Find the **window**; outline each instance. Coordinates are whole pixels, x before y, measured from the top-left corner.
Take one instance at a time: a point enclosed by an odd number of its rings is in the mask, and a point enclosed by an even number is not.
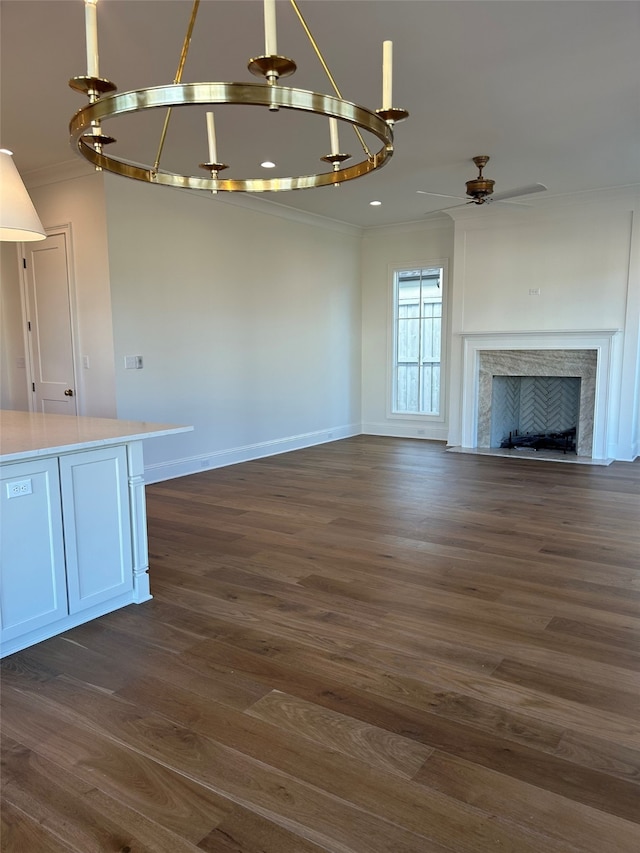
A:
[[[440,409],[442,330],[444,267],[435,266],[427,268],[395,270],[393,283],[394,327],[392,413],[415,414],[439,415]]]

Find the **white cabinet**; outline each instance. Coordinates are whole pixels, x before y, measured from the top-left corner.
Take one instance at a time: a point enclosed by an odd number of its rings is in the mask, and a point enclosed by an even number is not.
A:
[[[123,445],[95,450],[91,450],[59,457],[62,513],[66,559],[67,585],[69,613],[74,613],[133,590],[132,557],[126,450]]]
[[[58,460],[49,458],[4,466],[0,483],[0,510],[2,521],[2,535],[0,541],[0,628],[3,642],[37,629],[65,616],[68,612],[65,563],[59,483]]]
[[[146,529],[142,474],[134,469],[142,465],[140,442],[130,445],[116,445],[5,465],[2,469],[1,488],[2,535],[0,539],[0,636],[3,654],[11,653],[125,604],[148,599]]]
[[[20,650],[124,606],[150,600],[143,448],[144,439],[190,431],[193,427],[93,417],[80,417],[0,409],[0,657]]]

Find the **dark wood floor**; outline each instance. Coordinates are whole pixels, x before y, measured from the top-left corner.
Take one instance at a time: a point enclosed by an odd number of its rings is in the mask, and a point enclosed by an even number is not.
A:
[[[360,437],[148,487],[152,602],[134,605],[3,660],[3,852],[8,853],[187,853],[576,853],[639,853],[640,842],[640,464],[585,466],[449,454],[439,443]]]

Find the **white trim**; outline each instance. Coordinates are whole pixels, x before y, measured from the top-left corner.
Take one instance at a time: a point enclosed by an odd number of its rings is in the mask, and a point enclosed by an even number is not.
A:
[[[207,197],[208,202],[218,204],[228,204],[279,218],[354,236],[361,237],[365,231],[363,227],[317,214],[305,211],[262,197],[256,194],[232,192]],[[94,175],[96,169],[81,158],[79,158],[28,172],[23,177],[26,187],[33,188]],[[196,197],[205,198],[204,192],[178,187],[179,192],[185,192]]]
[[[410,418],[424,421],[425,429],[432,424],[445,424],[448,407],[448,388],[450,345],[450,325],[449,320],[450,294],[449,258],[441,258],[424,261],[412,261],[388,264],[387,268],[388,284],[387,314],[386,417],[390,420]],[[403,270],[436,268],[442,268],[442,299],[439,413],[397,412],[393,410],[392,405],[395,395],[395,378],[396,326],[395,319],[396,297],[396,273]],[[390,435],[397,434],[391,431]]]
[[[83,177],[91,176],[95,174],[95,168],[82,158],[78,158],[27,172],[23,176],[25,184],[28,188],[34,188]]]
[[[265,215],[273,216],[300,224],[304,224],[348,235],[359,237],[363,236],[364,228],[350,223],[294,208],[259,196],[246,193],[231,192],[219,194],[213,203],[221,203],[241,207]],[[183,190],[192,194],[197,193],[202,196],[202,191],[188,190]]]
[[[430,219],[413,220],[392,224],[368,226],[363,227],[364,236],[367,238],[374,238],[379,234],[399,234],[404,233],[427,232],[438,230],[451,230],[453,227],[452,219],[445,213],[435,211],[429,215]]]
[[[72,226],[71,221],[59,225],[45,228],[47,238],[58,235],[63,235],[65,243],[66,257],[67,285],[70,325],[73,380],[76,414],[85,415],[84,404],[85,399],[84,378],[79,368],[81,364],[77,284]],[[29,321],[34,319],[30,317],[28,294],[28,271],[24,265],[30,249],[35,244],[29,243],[19,243],[19,268],[21,288],[21,301],[27,372],[27,387],[29,411],[34,412],[35,397],[32,388],[35,381],[35,372],[32,336],[27,330]]]
[[[479,354],[484,350],[575,349],[593,349],[597,350],[596,385],[592,455],[594,459],[616,458],[609,443],[615,432],[610,421],[613,373],[616,360],[615,340],[620,330],[575,331],[487,332],[461,335],[463,345],[461,431],[461,447],[473,449],[477,447]]]
[[[67,616],[54,622],[2,642],[0,649],[0,658],[4,657],[65,632],[80,625],[133,603],[142,603],[134,600],[131,591],[114,598]],[[62,638],[71,642],[71,638]],[[149,594],[148,599],[153,597]]]
[[[414,419],[411,423],[363,423],[361,434],[368,435],[393,437],[446,442],[448,435],[448,429],[445,424],[422,423],[418,422]]]
[[[158,482],[244,462],[255,460],[346,438],[361,434],[360,424],[351,424],[242,446],[146,466],[144,479],[147,484]]]
[[[581,214],[592,216],[592,208],[618,210],[633,210],[636,204],[640,185],[636,183],[614,187],[606,187],[563,194],[553,194],[543,193],[514,204],[507,202],[498,202],[484,206],[461,204],[446,212],[458,225],[466,230],[493,228],[498,224],[502,227],[513,225],[518,227],[524,221],[530,222],[542,217],[548,222],[550,216],[556,215],[565,219],[569,210],[574,217]]]

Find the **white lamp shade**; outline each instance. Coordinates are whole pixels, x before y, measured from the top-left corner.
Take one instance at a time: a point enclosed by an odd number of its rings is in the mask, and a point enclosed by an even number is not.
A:
[[[46,238],[46,234],[27,191],[14,163],[11,154],[5,150],[0,150],[0,241],[12,241],[16,242],[41,240]]]

